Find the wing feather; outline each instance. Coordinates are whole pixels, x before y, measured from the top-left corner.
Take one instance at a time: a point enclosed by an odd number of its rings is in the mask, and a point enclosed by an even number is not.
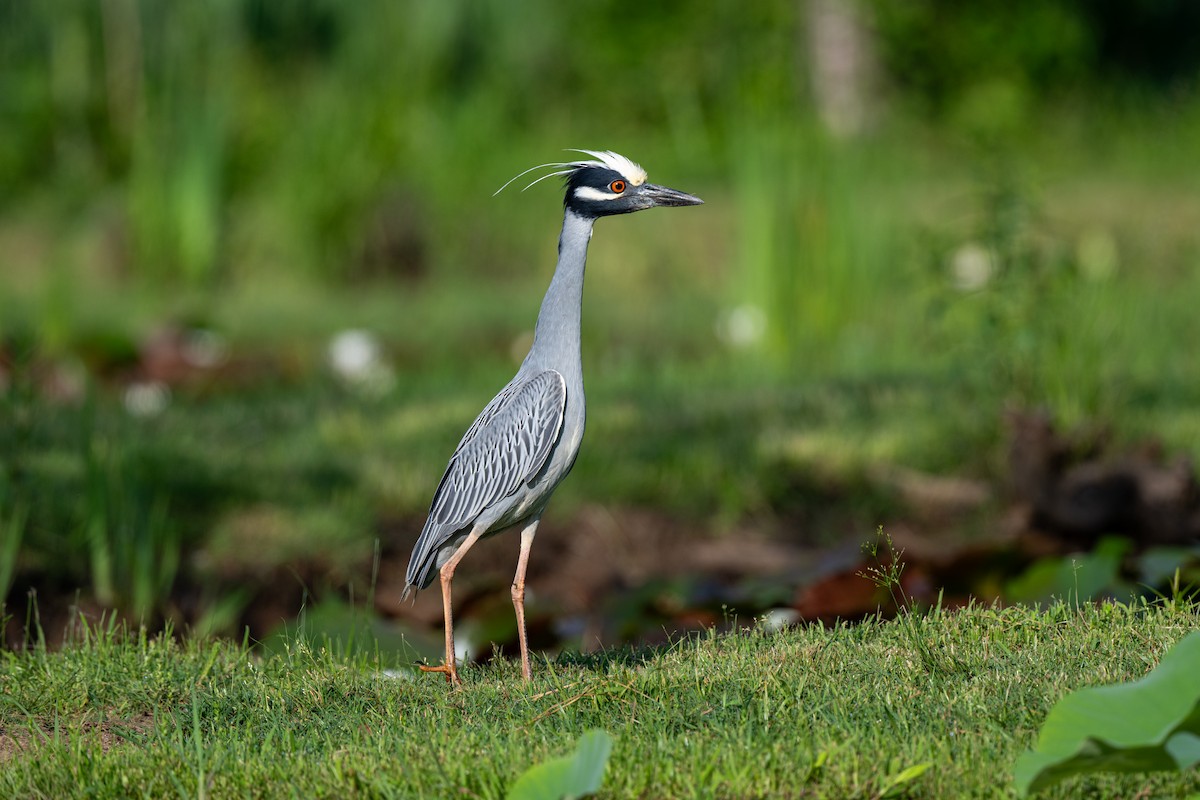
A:
[[[470,525],[483,511],[517,491],[521,484],[532,481],[543,468],[561,431],[566,402],[565,379],[555,370],[546,370],[529,377],[512,381],[486,406],[459,443],[434,496],[427,521],[413,551],[407,574],[407,584],[424,587],[431,581],[437,550],[455,534]]]

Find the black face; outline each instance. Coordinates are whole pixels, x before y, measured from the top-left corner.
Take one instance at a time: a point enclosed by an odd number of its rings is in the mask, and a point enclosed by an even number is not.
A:
[[[648,183],[633,185],[620,172],[597,166],[593,166],[578,168],[567,180],[564,204],[571,211],[582,216],[597,218],[602,216],[629,213],[657,206],[679,206],[702,204],[702,200],[691,195]]]

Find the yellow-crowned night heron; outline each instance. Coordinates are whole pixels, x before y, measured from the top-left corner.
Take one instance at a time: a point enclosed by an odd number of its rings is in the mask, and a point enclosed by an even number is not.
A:
[[[571,469],[577,457],[585,426],[585,404],[580,344],[580,323],[586,254],[594,223],[599,217],[634,212],[658,206],[683,206],[703,203],[698,197],[648,183],[645,171],[631,160],[612,152],[578,150],[594,159],[542,165],[517,176],[544,168],[554,168],[526,187],[551,176],[565,176],[564,220],[558,247],[558,264],[540,309],[532,347],[512,380],[487,405],[458,444],[434,496],[426,522],[411,554],[404,595],[430,585],[439,569],[444,611],[445,664],[423,670],[444,672],[451,683],[458,683],[453,636],[451,584],[456,566],[480,538],[523,524],[517,568],[511,592],[517,619],[522,671],[525,680],[531,677],[524,617],[524,580],[530,549],[540,518],[553,491]]]

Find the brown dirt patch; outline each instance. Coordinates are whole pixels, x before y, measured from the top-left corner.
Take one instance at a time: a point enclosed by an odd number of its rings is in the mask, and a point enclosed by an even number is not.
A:
[[[77,724],[61,721],[55,722],[41,717],[13,722],[0,725],[0,765],[12,759],[36,755],[42,746],[57,741],[67,744],[73,736],[98,741],[102,753],[135,737],[150,732],[154,726],[154,717],[147,711],[130,717],[108,718],[102,721],[85,720]]]

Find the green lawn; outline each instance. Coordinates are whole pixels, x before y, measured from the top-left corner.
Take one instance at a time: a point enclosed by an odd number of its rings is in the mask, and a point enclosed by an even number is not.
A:
[[[235,643],[119,635],[111,628],[85,628],[63,649],[0,653],[0,797],[500,797],[527,766],[570,751],[583,731],[602,727],[616,739],[602,797],[1011,797],[1011,769],[1053,703],[1075,687],[1140,678],[1198,622],[1196,607],[1107,605],[1042,609],[984,607],[825,629],[817,627],[702,635],[659,650],[620,650],[536,664],[534,681],[526,686],[510,660],[464,670],[465,687],[454,692],[434,676],[381,674],[373,658],[342,656],[340,645],[302,644],[274,658]],[[1074,778],[1046,797],[1178,797],[1200,790],[1200,772],[1187,775]],[[927,772],[888,791],[901,770],[928,763]]]

